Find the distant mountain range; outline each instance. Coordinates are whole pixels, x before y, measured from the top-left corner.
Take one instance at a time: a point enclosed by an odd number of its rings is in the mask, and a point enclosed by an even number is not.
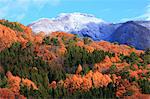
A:
[[[123,44],[125,44],[133,46],[138,49],[145,49],[150,48],[150,21],[130,21],[122,23],[115,23],[117,24],[105,22],[104,20],[95,17],[95,16],[87,14],[79,13],[62,13],[64,14],[60,14],[58,17],[50,19],[46,18],[39,19],[39,20],[32,23],[28,25],[28,26],[32,28],[33,32],[38,33],[42,31],[46,33],[46,34],[50,34],[51,32],[60,31],[66,32],[79,35],[81,37],[89,37],[96,41],[104,40],[113,42],[117,42]]]

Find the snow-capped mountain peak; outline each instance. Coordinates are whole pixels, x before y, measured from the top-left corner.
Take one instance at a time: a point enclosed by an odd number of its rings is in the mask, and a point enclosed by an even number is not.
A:
[[[70,20],[72,22],[77,22],[81,24],[86,24],[91,22],[98,23],[104,23],[106,22],[101,19],[96,18],[95,16],[91,14],[80,13],[74,12],[76,13],[62,13],[55,19],[53,20],[63,20],[61,19],[66,20]]]
[[[47,34],[52,33],[50,32],[61,31],[69,32],[73,30],[76,31],[78,31],[84,28],[87,28],[86,24],[92,23],[99,24],[107,24],[106,22],[101,19],[97,18],[94,16],[90,14],[78,13],[63,13],[58,16],[59,17],[48,19],[49,18],[44,18],[40,19],[37,21],[36,21],[29,25],[29,27],[31,27],[33,31],[33,32],[38,33],[42,31],[46,33]]]

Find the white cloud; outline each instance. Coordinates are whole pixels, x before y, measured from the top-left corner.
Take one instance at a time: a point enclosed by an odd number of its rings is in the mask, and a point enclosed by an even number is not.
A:
[[[138,17],[141,18],[145,18],[146,20],[150,20],[150,4],[145,8],[147,8],[146,12],[144,12],[146,13]]]
[[[150,21],[150,4],[146,6],[145,9],[146,9],[144,13],[144,14],[134,17],[128,18],[124,18],[120,20],[122,22],[130,20],[146,20]]]
[[[33,10],[28,8],[32,6],[34,7],[38,10],[42,9],[45,5],[54,6],[56,6],[60,4],[60,0],[0,0],[0,18],[7,18],[5,17],[12,19],[14,19],[15,17],[16,21],[20,21],[21,20],[25,17],[28,10]]]

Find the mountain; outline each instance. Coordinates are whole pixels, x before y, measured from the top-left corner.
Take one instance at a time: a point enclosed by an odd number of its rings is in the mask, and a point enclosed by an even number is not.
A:
[[[133,21],[129,21],[125,23],[123,23],[119,28],[118,27],[112,35],[111,38],[112,41],[121,43],[122,44],[132,45],[133,46],[139,49],[145,49],[150,48],[150,30],[147,28],[141,25],[140,25]]]
[[[150,21],[134,21],[134,22],[147,28],[150,29]]]
[[[105,24],[105,22],[103,20],[96,18],[92,15],[85,14],[79,13],[63,13],[58,16],[58,17],[50,19],[46,18],[39,19],[38,21],[34,22],[33,23],[29,25],[33,30],[34,32],[38,32],[43,31],[48,34],[49,32],[60,31],[68,31],[66,32],[73,30],[79,30],[87,26],[84,25],[90,23],[94,23],[98,24],[100,23]]]
[[[95,40],[99,40],[103,39],[108,38],[109,34],[110,36],[113,30],[114,31],[115,29],[113,25],[113,24],[108,23],[104,21],[101,19],[99,19],[94,16],[89,14],[77,13],[62,13],[64,14],[60,14],[58,17],[50,19],[46,18],[39,19],[39,20],[32,23],[28,25],[28,26],[32,28],[33,32],[38,33],[42,31],[48,34],[52,32],[59,31],[67,32],[75,34],[77,34],[82,37],[86,36],[89,37],[90,37]]]
[[[96,41],[104,40],[114,42],[118,42],[118,43],[131,45],[139,49],[146,49],[150,47],[150,21],[132,21],[121,23],[115,23],[117,24],[105,22],[104,20],[95,17],[95,16],[87,14],[79,13],[62,13],[64,14],[60,14],[58,17],[50,19],[44,18],[34,22],[28,26],[34,31],[32,32],[38,33],[41,31],[45,32],[47,34],[52,33],[50,32],[60,31],[76,34],[81,37],[89,37]]]
[[[29,25],[33,30],[34,32],[38,32],[43,31],[48,34],[49,32],[60,31],[65,31],[67,32],[73,30],[81,30],[81,29],[86,27],[85,24],[91,23],[95,23],[97,24],[102,23],[100,24],[104,24],[106,23],[102,20],[94,17],[94,16],[86,14],[78,13],[72,13],[68,14],[70,13],[67,14],[63,13],[58,16],[58,17],[50,19],[44,18],[37,20],[39,21],[33,22],[33,23]]]
[[[89,37],[96,41],[105,40],[109,40],[110,35],[114,32],[117,27],[117,25],[111,24],[100,24],[92,23],[88,23],[87,25],[86,23],[86,27],[81,29],[82,30],[74,30],[69,32],[75,34],[76,34],[80,36],[81,37]]]

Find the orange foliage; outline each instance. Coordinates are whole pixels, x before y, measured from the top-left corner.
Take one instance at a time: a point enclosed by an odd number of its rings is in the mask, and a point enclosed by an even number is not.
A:
[[[58,46],[48,45],[44,45],[40,44],[40,42],[35,47],[35,52],[37,52],[37,54],[40,58],[41,56],[43,60],[46,61],[50,62],[55,59],[59,56],[63,56],[67,51],[67,50],[64,43],[63,44],[62,38],[59,37],[63,37],[63,33],[65,36],[65,33],[61,32],[54,32],[50,37],[50,38],[57,37],[59,45]],[[43,37],[42,36],[38,36],[41,37],[38,39],[41,39],[42,42]],[[41,41],[39,40],[37,40],[37,41]],[[36,42],[36,39],[35,41]]]
[[[93,77],[92,77],[94,85],[94,87],[98,88],[101,87],[105,86],[105,87],[111,82],[112,82],[111,78],[107,75],[103,75],[99,72],[97,71],[93,73]]]
[[[20,35],[18,35],[18,41],[21,43],[22,47],[22,48],[26,48],[26,43],[27,45],[28,40],[27,40]]]
[[[142,69],[144,70],[139,69],[135,71],[130,70],[129,73],[130,71],[130,77],[133,77],[131,78],[136,77],[134,78],[139,79],[139,77],[141,74],[145,74],[149,71],[145,69]]]
[[[78,41],[78,43],[77,41],[75,45],[81,47],[82,47],[84,46],[84,42],[82,41]]]
[[[109,67],[113,65],[113,64],[110,58],[108,57],[110,56],[106,56],[104,60],[102,62],[98,63],[97,62],[94,66],[95,69],[100,71],[100,72],[104,70],[109,69]]]
[[[134,76],[137,80],[138,76],[137,71],[130,71],[130,77],[132,77],[133,78]]]
[[[38,33],[40,34],[35,35],[34,40],[35,43],[37,43],[41,44],[45,35],[43,32]]]
[[[59,46],[58,50],[57,51],[58,55],[64,55],[67,51],[67,50],[63,42],[60,38],[58,38]]]
[[[118,58],[117,54],[115,54],[115,57],[111,57],[111,62],[116,63],[121,61],[119,57]]]
[[[15,93],[19,93],[20,87],[21,78],[17,76],[13,76],[11,72],[7,72],[7,75],[6,73],[8,80],[9,89]]]
[[[132,48],[126,45],[119,45],[111,43],[105,41],[102,41],[98,42],[94,42],[89,45],[91,46],[98,50],[102,50],[112,52],[118,54],[130,55],[133,51],[134,52],[138,55],[140,55],[140,54],[145,52],[141,50],[137,50],[134,48]]]
[[[92,87],[92,81],[90,77],[83,76],[85,77],[81,78],[83,79],[83,82],[81,88],[82,91],[89,91]]]
[[[32,30],[29,28],[19,23],[15,22],[17,24],[23,29],[23,32],[19,32],[11,29],[8,27],[4,26],[0,24],[0,51],[4,49],[5,48],[10,47],[11,44],[18,41],[18,43],[19,41],[22,45],[24,49],[26,47],[26,43],[29,41],[34,41],[33,38],[32,34]],[[13,24],[15,23],[11,22],[9,23]],[[0,20],[1,21],[6,21],[4,20]]]
[[[83,47],[86,49],[87,49],[88,52],[93,52],[95,50],[102,50],[115,53],[116,55],[116,56],[120,54],[123,54],[128,56],[129,55],[133,52],[135,52],[139,57],[141,53],[143,53],[145,52],[141,50],[137,50],[134,48],[132,48],[126,45],[119,45],[107,42],[107,41],[92,42],[88,45],[85,45],[83,41],[79,41],[75,44],[78,46]]]
[[[69,33],[63,32],[52,32],[50,37],[52,38],[55,37],[61,38],[64,37],[64,39],[70,39],[74,37],[74,35]]]
[[[71,93],[77,90],[80,90],[81,89],[81,85],[83,82],[83,80],[81,76],[79,75],[73,75],[72,77],[66,78],[66,80],[64,82],[64,87],[68,89],[69,89],[69,90]]]
[[[121,79],[121,76],[118,76],[117,78],[116,74],[112,74],[112,81],[116,84],[119,82],[117,81]]]
[[[115,65],[117,69],[123,69],[125,65],[126,66],[131,66],[129,64],[125,62],[121,63],[120,64],[121,61],[119,57],[115,54],[115,57],[108,58],[110,57],[108,56],[106,56],[104,60],[102,62],[98,63],[97,62],[94,66],[94,70],[95,69],[101,72],[107,70],[113,65]]]
[[[112,80],[109,75],[104,74],[100,73],[105,70],[108,70],[112,65],[116,65],[117,70],[122,69],[126,66],[130,66],[128,63],[124,62],[121,63],[119,56],[121,54],[129,56],[132,52],[135,52],[139,57],[141,53],[144,53],[144,51],[138,50],[135,49],[125,45],[120,45],[114,44],[104,41],[96,42],[92,42],[88,45],[84,44],[83,40],[79,39],[75,44],[77,46],[85,48],[89,53],[91,53],[95,50],[102,50],[107,51],[113,53],[115,53],[115,56],[110,58],[109,56],[106,56],[104,60],[101,62],[97,63],[93,66],[95,71],[90,71],[82,77],[80,74],[82,70],[82,66],[80,65],[78,66],[76,70],[76,74],[73,75],[68,77],[64,80],[60,80],[57,84],[54,80],[50,85],[49,83],[49,87],[55,89],[59,86],[60,87],[64,87],[70,91],[71,92],[73,92],[78,90],[85,91],[89,91],[92,87],[96,88],[105,87],[110,83],[112,82],[117,85],[117,89],[116,96],[121,97],[125,92],[130,91],[140,94],[139,86],[135,83],[129,83],[129,81],[125,79],[121,79],[121,75],[117,77],[115,74],[112,74]],[[44,39],[45,34],[42,32],[36,35],[32,35],[32,33],[31,29],[25,26],[20,24],[21,28],[23,28],[24,32],[23,33],[14,31],[2,25],[0,25],[1,30],[0,31],[0,51],[1,51],[5,48],[10,47],[10,45],[14,42],[18,41],[22,44],[23,48],[25,48],[28,41],[30,41],[34,42],[35,46],[35,51],[37,54],[37,56],[42,57],[43,60],[50,62],[57,58],[59,56],[63,56],[67,51],[66,46],[63,42],[62,39],[63,37],[63,40],[67,40],[74,39],[75,35],[63,32],[52,32],[50,38],[57,37],[59,44],[59,46],[47,45],[42,45],[43,37]],[[19,94],[20,89],[20,85],[21,83],[29,88],[33,87],[33,89],[38,90],[37,86],[30,80],[26,78],[21,78],[17,76],[12,76],[11,72],[7,72],[7,74],[9,89],[0,89],[0,97],[8,97],[13,99],[15,96],[15,94]],[[145,74],[149,71],[145,69],[139,69],[137,65],[133,63],[133,67],[136,69],[135,71],[129,70],[130,76],[131,78],[135,77],[138,80],[141,74]],[[3,70],[0,65],[0,72],[3,71]],[[150,64],[146,67],[150,68]],[[13,96],[8,96],[11,94]],[[141,62],[143,61],[141,58]],[[1,95],[2,92],[3,95]],[[25,37],[22,36],[24,35]]]
[[[85,76],[86,78],[91,79],[93,75],[93,71],[91,69]]]
[[[131,96],[127,96],[123,98],[125,99],[150,99],[150,95],[148,94],[135,94]]]
[[[6,75],[7,75],[9,88],[12,92],[19,94],[20,88],[20,84],[22,83],[23,85],[28,87],[30,89],[32,86],[34,90],[38,90],[37,86],[30,80],[26,78],[27,79],[23,79],[22,77],[22,79],[18,76],[13,76],[11,72],[9,70]],[[22,81],[22,82],[21,82],[21,81]]]
[[[23,33],[28,41],[32,41],[33,43],[34,39],[32,32],[32,29],[19,23],[18,23],[21,28],[22,28],[24,32],[23,31],[22,35]]]
[[[138,69],[138,65],[137,64],[133,64],[133,67],[137,70]]]
[[[119,70],[123,69],[125,66],[129,66],[131,65],[125,62],[121,62],[123,63],[114,63],[114,64],[117,68]]]
[[[116,95],[117,97],[121,97],[125,92],[126,94],[126,90],[124,86],[122,84],[117,90]]]
[[[97,44],[99,42],[93,42],[89,44],[91,45],[90,46],[94,48],[96,50],[103,50],[105,49],[101,46]]]
[[[76,70],[76,74],[79,74],[82,70],[82,66],[79,64]]]
[[[134,82],[132,83],[130,83],[132,84],[125,89],[131,92],[133,92],[133,94],[140,94],[140,88],[138,84]]]
[[[94,72],[90,71],[85,75],[84,76],[78,75],[76,74],[68,77],[63,81],[64,87],[70,91],[71,92],[73,92],[79,90],[84,91],[88,91],[93,87],[98,88],[106,86],[111,82],[112,82],[111,78],[107,75],[104,75],[97,71]]]
[[[61,46],[57,51],[58,55],[64,55],[65,53],[66,51],[67,53],[67,49],[65,47]]]
[[[26,86],[30,89],[31,87],[35,90],[38,90],[37,86],[34,84],[35,83],[30,80],[26,78],[24,78],[26,79],[22,78],[22,84]]]
[[[42,60],[49,61],[50,62],[54,59],[56,59],[55,53],[54,53],[51,51],[49,51],[49,47],[45,46],[36,46],[35,48],[35,52],[37,52],[37,56],[42,57]]]
[[[52,83],[48,86],[51,88],[56,89],[57,87],[56,81],[52,81]]]
[[[86,45],[84,45],[84,48],[90,53],[92,53],[94,50],[94,48],[90,46]]]
[[[25,99],[27,98],[19,94],[17,94],[6,88],[0,88],[0,99],[16,99],[17,96],[17,99]]]
[[[150,68],[150,64],[148,64],[147,67]]]
[[[17,41],[17,37],[15,32],[9,28],[2,25],[0,25],[0,51],[1,51],[6,48],[7,48],[8,46],[9,48],[12,43]]]
[[[118,79],[117,82],[117,89],[116,96],[118,97],[122,97],[124,93],[129,92],[129,91],[133,93],[133,95],[141,94],[140,93],[140,88],[138,84],[139,83],[134,82],[130,82],[126,79],[122,80],[124,79]]]
[[[118,81],[117,93],[116,91],[116,96],[119,97],[123,96],[123,94],[127,92],[127,87],[128,89],[131,85],[131,83],[128,83],[130,82],[126,79],[122,80],[123,79],[118,79],[117,83]]]
[[[63,79],[62,81],[61,79],[57,84],[58,87],[63,87],[64,83]]]
[[[54,53],[51,52],[46,49],[45,48],[43,56],[43,60],[46,60],[51,61],[51,60],[56,58]]]

